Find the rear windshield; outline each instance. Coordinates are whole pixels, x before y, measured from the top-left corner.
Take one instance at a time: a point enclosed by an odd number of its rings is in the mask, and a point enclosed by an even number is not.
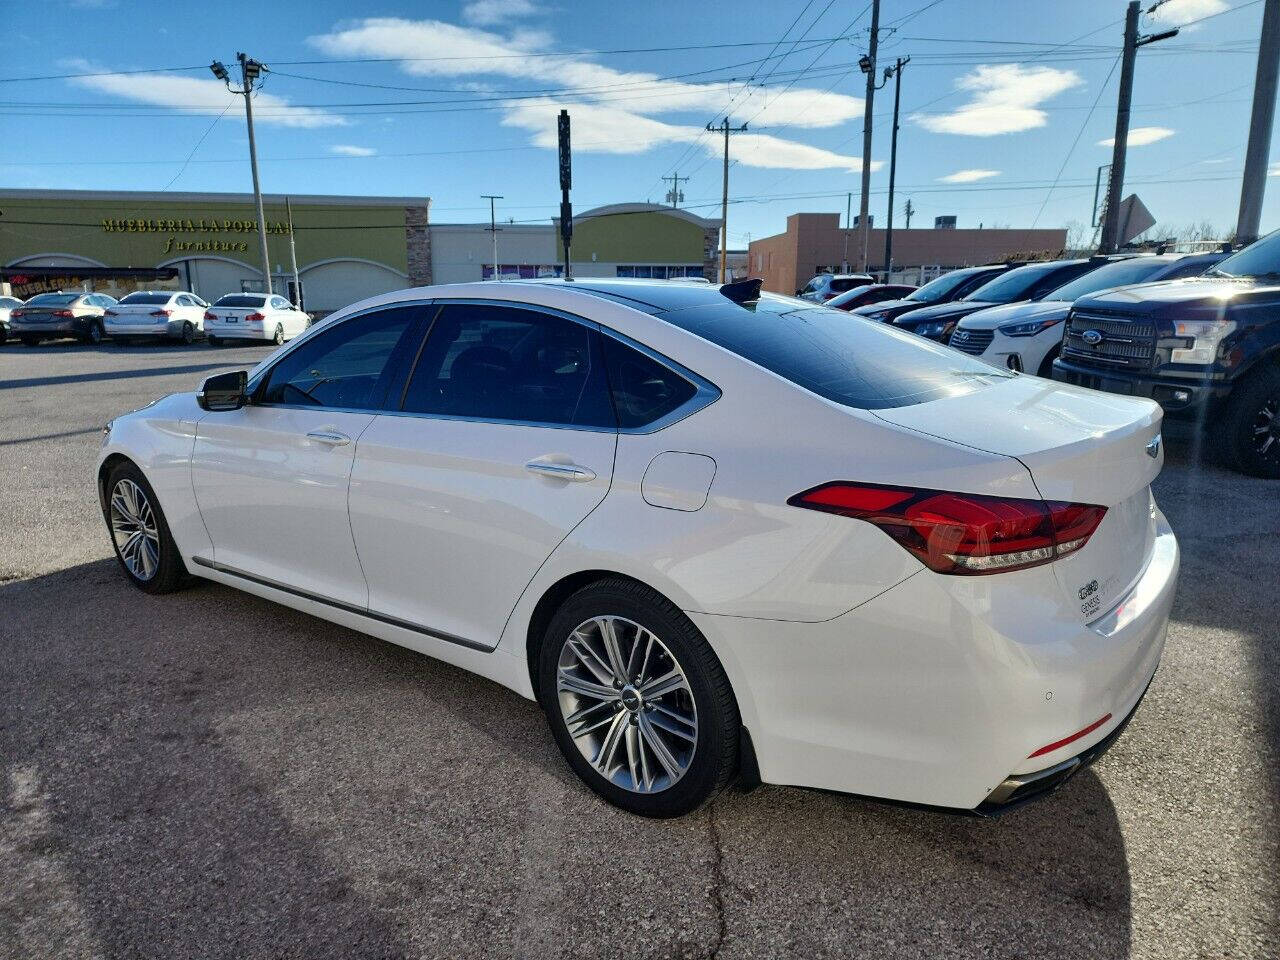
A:
[[[970,393],[1014,374],[893,327],[828,308],[800,307],[792,299],[765,295],[758,301],[738,305],[731,301],[659,313],[660,318],[744,358],[820,396],[849,407],[875,409],[905,406]]]
[[[1140,257],[1111,263],[1096,269],[1050,292],[1044,299],[1054,301],[1072,301],[1084,295],[1125,285],[1142,283],[1154,274],[1166,268],[1171,261],[1154,257]]]
[[[119,302],[122,304],[164,304],[168,303],[173,294],[162,293],[134,292],[128,295]]]
[[[988,282],[963,298],[967,301],[978,301],[996,303],[1011,303],[1028,298],[1032,289],[1045,277],[1063,266],[1062,262],[1048,262],[1016,268]]]
[[[868,285],[873,281],[869,278],[859,278],[836,278],[830,281],[830,290],[837,293],[845,292],[858,287]]]
[[[74,293],[70,294],[60,293],[40,294],[28,301],[28,305],[64,305],[72,303],[79,298],[82,294]]]
[[[222,297],[217,300],[214,306],[232,307],[260,307],[264,305],[265,295],[245,295],[227,295]]]
[[[942,301],[956,289],[973,278],[974,272],[965,270],[957,270],[943,275],[917,289],[904,299],[918,302],[933,303]]]

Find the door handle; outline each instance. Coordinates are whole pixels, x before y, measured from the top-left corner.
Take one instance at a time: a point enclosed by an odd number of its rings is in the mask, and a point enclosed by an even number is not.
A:
[[[333,446],[343,446],[351,443],[351,438],[335,431],[321,429],[307,433],[306,437],[310,440]]]
[[[597,474],[588,468],[574,464],[564,464],[538,460],[527,462],[524,468],[533,473],[555,479],[573,482],[588,482],[596,479]]]

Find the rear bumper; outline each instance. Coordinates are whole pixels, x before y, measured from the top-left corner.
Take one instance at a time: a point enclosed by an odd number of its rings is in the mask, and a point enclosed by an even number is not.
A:
[[[1038,780],[1054,768],[1075,769],[1102,743],[1122,729],[1154,675],[1162,653],[1179,567],[1178,543],[1162,516],[1158,516],[1156,540],[1137,583],[1111,610],[1086,625],[1064,607],[1054,573],[1048,566],[981,578],[946,577],[923,570],[845,615],[820,623],[783,622],[689,613],[724,662],[755,747],[762,780],[959,810],[989,812],[1009,779]],[[1031,755],[1108,715],[1111,719],[1070,744],[1032,759]]]
[[[1053,361],[1052,377],[1056,380],[1109,393],[1148,398],[1159,403],[1168,417],[1196,419],[1219,401],[1223,400],[1231,393],[1231,384],[1224,382],[1214,382],[1188,377],[1162,377],[1123,370],[1102,370],[1073,363],[1059,357]]]
[[[263,331],[262,325],[254,326],[248,326],[237,324],[217,324],[206,321],[204,332],[207,336],[225,339],[269,340],[271,335]]]
[[[78,335],[87,330],[88,324],[88,318],[62,319],[55,322],[45,322],[35,323],[19,320],[10,322],[10,331],[12,335],[17,336],[52,338],[60,338]]]

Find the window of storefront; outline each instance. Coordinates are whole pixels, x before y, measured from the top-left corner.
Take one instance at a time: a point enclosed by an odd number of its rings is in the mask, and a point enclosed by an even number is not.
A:
[[[703,266],[673,265],[619,265],[616,269],[616,276],[620,278],[641,278],[664,279],[691,277],[704,277]]]
[[[558,277],[562,275],[563,265],[533,265],[523,264],[517,265],[505,264],[500,266],[500,277],[506,279],[532,279],[548,277]],[[482,279],[488,280],[493,278],[493,264],[482,264]]]

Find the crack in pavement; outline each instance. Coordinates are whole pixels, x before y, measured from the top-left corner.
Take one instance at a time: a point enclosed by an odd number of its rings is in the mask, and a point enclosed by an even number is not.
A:
[[[716,936],[712,946],[707,955],[708,960],[715,960],[723,946],[727,935],[727,926],[723,887],[725,882],[723,870],[724,853],[721,833],[716,816],[715,802],[707,804],[707,817],[712,853],[711,873],[713,901],[718,925]]]

